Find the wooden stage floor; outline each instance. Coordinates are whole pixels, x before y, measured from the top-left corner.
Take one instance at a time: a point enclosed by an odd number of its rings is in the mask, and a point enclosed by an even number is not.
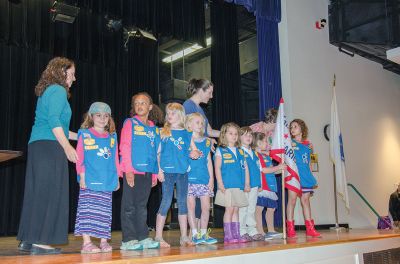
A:
[[[223,229],[213,229],[212,236],[218,238],[219,243],[212,245],[201,245],[190,247],[180,247],[177,245],[179,240],[179,230],[165,231],[164,239],[172,244],[172,247],[168,249],[156,249],[140,251],[120,251],[119,248],[121,240],[121,232],[113,232],[111,244],[114,249],[112,253],[86,254],[80,254],[81,238],[70,235],[68,245],[61,246],[63,250],[63,254],[59,255],[45,256],[32,256],[28,254],[22,254],[17,249],[18,242],[15,237],[4,237],[0,238],[0,264],[13,263],[36,264],[53,263],[51,264],[66,263],[98,263],[102,262],[111,263],[155,263],[196,259],[254,253],[298,248],[354,242],[396,237],[400,237],[400,231],[384,230],[371,230],[352,229],[348,231],[339,232],[327,230],[321,231],[322,238],[306,238],[304,231],[298,231],[298,237],[294,239],[289,239],[286,241],[279,239],[271,240],[267,242],[254,242],[243,244],[223,245]],[[152,231],[150,235],[154,235]]]

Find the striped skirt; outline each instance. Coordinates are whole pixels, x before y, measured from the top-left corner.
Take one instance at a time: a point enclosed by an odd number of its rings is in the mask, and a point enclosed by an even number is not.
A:
[[[77,212],[74,235],[79,236],[83,234],[98,238],[110,239],[111,237],[112,204],[112,192],[100,191],[95,191],[87,189],[80,189]]]

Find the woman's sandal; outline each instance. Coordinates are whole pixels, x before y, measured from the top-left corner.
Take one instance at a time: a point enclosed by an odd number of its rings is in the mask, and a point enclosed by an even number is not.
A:
[[[101,252],[101,249],[96,246],[91,242],[88,243],[84,244],[83,245],[81,251],[82,254],[92,254]]]
[[[170,248],[170,244],[169,244],[162,238],[155,238],[154,241],[156,241],[160,243],[160,246],[158,247],[163,248]]]
[[[101,252],[106,253],[106,252],[110,252],[112,251],[112,247],[110,246],[108,242],[101,242],[100,244],[100,248]]]

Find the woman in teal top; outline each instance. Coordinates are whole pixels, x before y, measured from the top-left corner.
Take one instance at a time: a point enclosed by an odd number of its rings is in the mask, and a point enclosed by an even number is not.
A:
[[[75,66],[73,62],[65,58],[57,57],[50,61],[35,88],[35,93],[38,97],[35,115],[35,119],[28,145],[24,198],[18,234],[17,239],[21,241],[18,250],[31,252],[31,254],[59,254],[62,250],[48,246],[52,244],[63,244],[67,243],[68,228],[69,188],[68,160],[75,163],[78,155],[67,139],[76,139],[76,133],[70,132],[69,127],[72,112],[68,100],[70,87],[75,80]]]

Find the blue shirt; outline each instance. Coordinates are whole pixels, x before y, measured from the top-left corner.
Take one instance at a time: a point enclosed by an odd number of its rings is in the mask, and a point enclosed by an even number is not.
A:
[[[124,122],[132,122],[132,147],[132,153],[131,155],[132,165],[134,169],[140,172],[145,172],[158,173],[157,152],[160,141],[160,136],[158,127],[154,126],[148,126],[140,121],[140,120],[134,117],[135,118],[129,118]]]
[[[199,113],[204,117],[205,121],[205,131],[204,136],[208,136],[208,130],[207,132],[208,124],[208,120],[205,114],[203,109],[193,101],[191,99],[187,99],[183,104],[184,110],[185,110],[185,114],[188,115],[194,113]]]
[[[39,140],[56,140],[56,139],[51,129],[58,127],[62,127],[64,133],[67,138],[69,137],[69,129],[70,121],[72,113],[67,97],[66,89],[56,83],[47,87],[43,94],[38,98],[35,114],[35,119],[30,138],[29,143]]]
[[[160,166],[163,171],[167,173],[176,173],[183,174],[187,172],[189,168],[189,156],[190,152],[189,151],[192,135],[192,133],[185,130],[171,130],[171,136],[161,140]]]
[[[250,181],[250,188],[259,187],[261,187],[261,177],[260,179],[261,174],[260,170],[259,159],[255,152],[253,150],[249,149],[241,148],[244,150],[244,154],[249,171]],[[252,152],[252,158],[251,156],[247,151]]]
[[[88,189],[96,191],[113,191],[116,189],[118,182],[117,167],[116,169],[115,159],[117,142],[117,138],[115,133],[105,138],[101,138],[96,136],[87,129],[80,129],[78,132],[78,137],[82,137],[83,141],[85,173],[85,182]],[[78,183],[80,179],[80,175],[77,176]]]
[[[262,176],[265,179],[269,189],[273,192],[277,192],[277,184],[276,177],[274,173],[265,173],[267,174],[262,174]],[[262,154],[261,155],[267,168],[272,166],[272,161],[270,157],[271,156],[269,156]]]
[[[222,182],[223,182],[225,188],[239,188],[243,190],[245,185],[245,163],[244,150],[236,148],[236,155],[227,147],[218,147],[216,151],[217,153],[219,152],[222,160],[221,169]]]
[[[210,139],[206,138],[204,138],[200,141],[195,141],[195,143],[197,148],[201,153],[200,157],[197,159],[189,159],[190,166],[190,170],[188,176],[188,182],[191,184],[208,184],[210,179],[210,177],[208,169],[208,159],[207,159],[211,149],[211,143]]]
[[[309,164],[310,163],[310,159],[311,149],[310,144],[305,144],[292,140],[292,144],[295,156],[297,168],[299,173],[300,183],[301,187],[306,188],[311,188],[318,184],[315,178],[312,174]]]

